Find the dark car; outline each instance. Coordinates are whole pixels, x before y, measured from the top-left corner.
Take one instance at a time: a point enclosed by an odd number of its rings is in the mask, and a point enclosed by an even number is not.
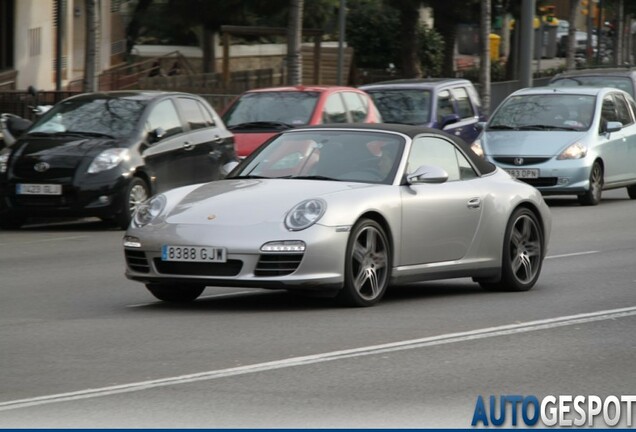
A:
[[[636,100],[636,68],[626,68],[609,68],[583,69],[563,72],[558,74],[550,80],[549,86],[560,87],[587,86],[596,87],[613,87],[627,92]]]
[[[223,176],[227,165],[236,160],[233,137],[212,107],[201,97],[185,93],[150,91],[117,91],[113,92],[83,94],[63,100],[35,122],[0,158],[0,226],[4,228],[19,228],[28,217],[81,217],[94,216],[113,221],[122,228],[127,227],[137,206],[152,195],[176,187],[214,180]]]
[[[469,145],[478,137],[479,131],[476,127],[477,123],[485,120],[481,107],[481,102],[477,92],[471,82],[465,79],[411,79],[388,81],[360,86],[359,88],[370,94],[384,122],[420,125],[443,130],[454,135],[463,138]]]
[[[222,117],[226,125],[235,135],[237,156],[246,157],[267,140],[281,131],[295,127],[328,123],[377,123],[381,121],[379,114],[372,101],[366,93],[355,88],[345,86],[319,85],[306,86],[305,85],[267,88],[249,90],[238,97],[223,111]]]

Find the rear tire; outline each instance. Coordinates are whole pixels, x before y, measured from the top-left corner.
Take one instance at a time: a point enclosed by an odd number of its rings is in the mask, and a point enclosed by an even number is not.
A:
[[[632,185],[627,187],[627,191],[630,198],[631,199],[636,199],[636,185]]]
[[[25,223],[27,218],[22,214],[10,212],[0,214],[0,229],[6,230],[19,229]]]
[[[491,282],[481,282],[480,286],[486,290],[497,291],[528,291],[534,286],[539,277],[544,256],[544,244],[542,231],[537,218],[533,212],[526,208],[519,208],[512,215],[507,225],[504,240],[502,255],[501,280],[495,283]]]
[[[370,219],[362,219],[354,225],[349,238],[346,251],[345,274],[345,281],[344,286],[337,294],[337,300],[346,306],[359,307],[366,307],[374,305],[382,298],[386,291],[389,283],[391,270],[392,255],[387,235],[378,223]]]
[[[191,285],[177,286],[166,284],[151,283],[146,285],[146,287],[154,297],[165,302],[178,303],[185,303],[194,301],[198,298],[205,288],[205,286]]]
[[[138,206],[150,197],[150,188],[144,180],[138,177],[133,177],[131,180],[122,197],[122,202],[120,211],[114,218],[116,224],[122,229],[127,229]]]
[[[578,196],[578,200],[581,205],[590,206],[598,205],[600,203],[604,181],[603,176],[603,169],[599,161],[595,161],[591,169],[589,181],[589,189],[583,194]]]

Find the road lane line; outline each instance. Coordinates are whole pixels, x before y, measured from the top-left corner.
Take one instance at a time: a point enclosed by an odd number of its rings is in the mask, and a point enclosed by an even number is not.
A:
[[[583,251],[585,252],[580,252],[565,254],[548,256],[544,259],[550,259],[561,258],[577,256],[593,254],[600,253],[600,251]]]
[[[76,236],[58,237],[46,239],[40,239],[31,241],[19,242],[12,242],[0,243],[0,246],[4,246],[8,245],[17,244],[23,245],[24,244],[35,244],[45,242],[57,241],[66,240],[73,240],[87,238],[89,237],[85,235],[79,235],[81,236]]]
[[[216,379],[299,366],[338,360],[421,348],[480,339],[524,333],[592,322],[636,316],[636,306],[631,307],[580,314],[474,330],[384,344],[330,352],[217,370],[125,384],[43,396],[9,401],[0,402],[0,411],[5,411],[41,405],[93,398],[151,389],[161,387]]]

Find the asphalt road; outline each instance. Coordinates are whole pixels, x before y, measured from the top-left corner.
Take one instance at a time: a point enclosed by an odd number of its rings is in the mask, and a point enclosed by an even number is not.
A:
[[[19,231],[0,231],[0,428],[16,427],[213,428],[325,427],[370,428],[405,427],[470,427],[478,396],[505,395],[627,395],[636,393],[635,349],[636,345],[636,256],[635,204],[622,189],[605,193],[599,207],[580,207],[572,198],[548,199],[554,218],[550,249],[537,287],[526,293],[486,293],[467,278],[393,288],[377,307],[361,309],[340,308],[327,299],[305,297],[276,291],[208,288],[200,299],[188,306],[174,306],[155,301],[142,285],[125,279],[121,240],[123,233],[91,220],[28,226]]]

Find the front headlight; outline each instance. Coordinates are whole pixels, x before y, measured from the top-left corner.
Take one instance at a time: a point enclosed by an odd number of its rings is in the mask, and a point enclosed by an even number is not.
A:
[[[124,160],[130,160],[130,150],[123,148],[113,148],[102,151],[92,162],[88,169],[88,173],[96,173],[111,169],[115,167]]]
[[[131,225],[135,228],[140,228],[151,223],[162,213],[166,206],[167,200],[163,194],[155,196],[139,205],[135,213],[134,213]]]
[[[6,173],[8,165],[8,160],[10,155],[10,151],[6,153],[0,154],[0,173]]]
[[[478,139],[476,139],[471,145],[470,147],[472,151],[478,155],[478,156],[483,158],[484,156],[483,147],[482,149],[481,141]]]
[[[580,159],[586,156],[587,148],[583,144],[579,143],[575,143],[570,146],[563,151],[557,158],[559,160],[576,159]]]
[[[288,212],[285,218],[285,226],[291,231],[299,231],[308,228],[319,220],[325,212],[327,206],[325,201],[321,199],[310,199],[302,202],[297,205]]]

